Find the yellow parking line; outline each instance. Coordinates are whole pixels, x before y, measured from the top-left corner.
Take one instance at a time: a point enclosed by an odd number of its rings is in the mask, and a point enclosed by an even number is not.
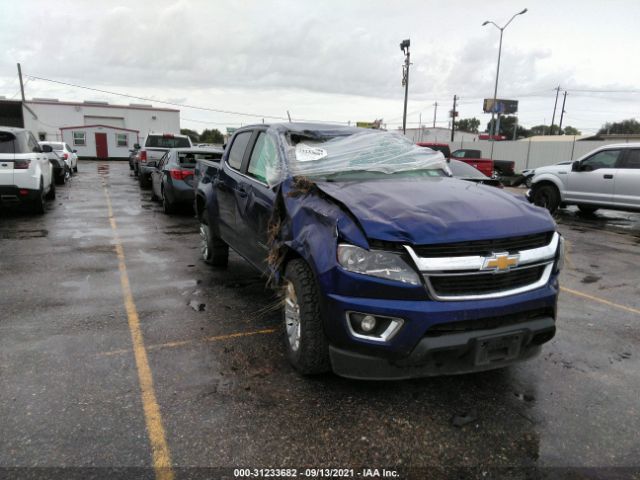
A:
[[[633,313],[640,315],[640,310],[630,307],[612,302],[602,298],[588,294],[565,287],[561,287],[561,290],[574,295],[578,296],[600,303]]]
[[[152,373],[145,348],[143,335],[140,326],[138,313],[134,302],[126,267],[124,251],[118,232],[108,189],[103,185],[107,206],[109,219],[115,242],[115,251],[117,255],[122,293],[132,340],[134,354],[138,375],[147,430],[152,452],[152,458],[156,479],[161,480],[173,480],[174,474],[171,464],[171,458],[159,406],[154,389]]]
[[[200,342],[211,342],[220,341],[242,337],[246,337],[263,334],[268,334],[275,333],[277,329],[263,329],[254,331],[240,332],[229,334],[205,337],[200,339],[181,340],[159,344],[155,344],[147,346],[147,350],[149,351],[166,348],[171,348],[178,347]],[[97,355],[101,356],[111,356],[129,353],[131,351],[127,349],[120,349],[106,352],[102,352]]]

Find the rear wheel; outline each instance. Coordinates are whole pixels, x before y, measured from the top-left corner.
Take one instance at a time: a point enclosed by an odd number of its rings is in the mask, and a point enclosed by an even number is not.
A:
[[[46,200],[54,200],[56,197],[56,190],[55,181],[52,181],[51,184],[49,192],[46,195]]]
[[[202,218],[200,224],[200,247],[202,259],[208,264],[221,267],[226,267],[228,263],[229,247],[223,240],[213,234],[205,218]]]
[[[533,196],[533,203],[538,206],[548,209],[552,214],[556,211],[560,203],[560,195],[558,189],[554,185],[546,184],[534,187]]]
[[[578,205],[580,212],[590,215],[595,213],[598,209],[599,207],[584,205]]]
[[[320,304],[320,296],[313,272],[303,259],[294,259],[287,264],[285,272],[285,283],[283,317],[285,344],[288,359],[297,371],[305,375],[320,374],[330,370],[328,341],[324,332],[321,315]]]
[[[73,169],[73,172],[76,173],[78,172],[78,169],[77,164],[76,164]]]
[[[37,198],[30,204],[29,208],[32,213],[39,214],[43,214],[45,211],[45,201],[43,181],[41,180]]]
[[[149,182],[148,174],[144,174],[144,173],[139,171],[138,174],[138,178],[139,184],[141,188],[148,188],[150,185],[150,180]]]
[[[162,204],[164,213],[168,215],[171,214],[175,213],[176,208],[174,203],[169,200],[166,195],[164,191],[164,189],[161,190],[162,200]]]

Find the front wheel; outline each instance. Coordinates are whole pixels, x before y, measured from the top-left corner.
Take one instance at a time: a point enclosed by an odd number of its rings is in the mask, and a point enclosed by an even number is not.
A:
[[[282,315],[285,333],[285,346],[288,359],[295,369],[305,375],[321,374],[330,370],[328,341],[324,332],[320,307],[320,296],[313,272],[306,262],[301,259],[294,259],[287,264],[285,271],[284,306]]]
[[[162,204],[164,213],[168,215],[175,213],[176,208],[174,203],[171,202],[167,197],[164,191],[165,190],[161,190],[162,198]]]
[[[146,174],[141,171],[138,172],[138,176],[139,186],[142,188],[149,188],[150,184],[150,181],[148,177],[148,174]]]
[[[548,209],[550,213],[554,213],[557,209],[560,203],[560,195],[558,189],[554,185],[546,184],[534,187],[533,196],[533,203],[538,206]]]
[[[224,267],[228,266],[229,247],[222,239],[214,235],[205,219],[203,218],[200,224],[200,247],[202,259],[207,263],[214,266]]]
[[[48,200],[54,200],[56,197],[56,190],[55,181],[52,181],[51,184],[49,192],[47,193],[45,198]]]

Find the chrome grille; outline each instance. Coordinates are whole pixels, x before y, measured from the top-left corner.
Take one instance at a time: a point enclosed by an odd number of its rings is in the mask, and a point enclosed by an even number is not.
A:
[[[433,290],[439,297],[446,296],[460,296],[471,295],[490,294],[512,289],[519,288],[535,283],[540,279],[545,269],[544,264],[539,266],[518,268],[505,273],[475,273],[471,274],[438,276],[433,275],[426,278]]]

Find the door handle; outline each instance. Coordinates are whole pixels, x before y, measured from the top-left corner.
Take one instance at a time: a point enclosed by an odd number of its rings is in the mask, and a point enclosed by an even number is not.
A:
[[[243,186],[239,186],[237,191],[239,196],[244,198],[245,197],[247,196],[247,191],[245,187]]]
[[[613,179],[613,174],[604,174],[603,177],[605,179]]]

